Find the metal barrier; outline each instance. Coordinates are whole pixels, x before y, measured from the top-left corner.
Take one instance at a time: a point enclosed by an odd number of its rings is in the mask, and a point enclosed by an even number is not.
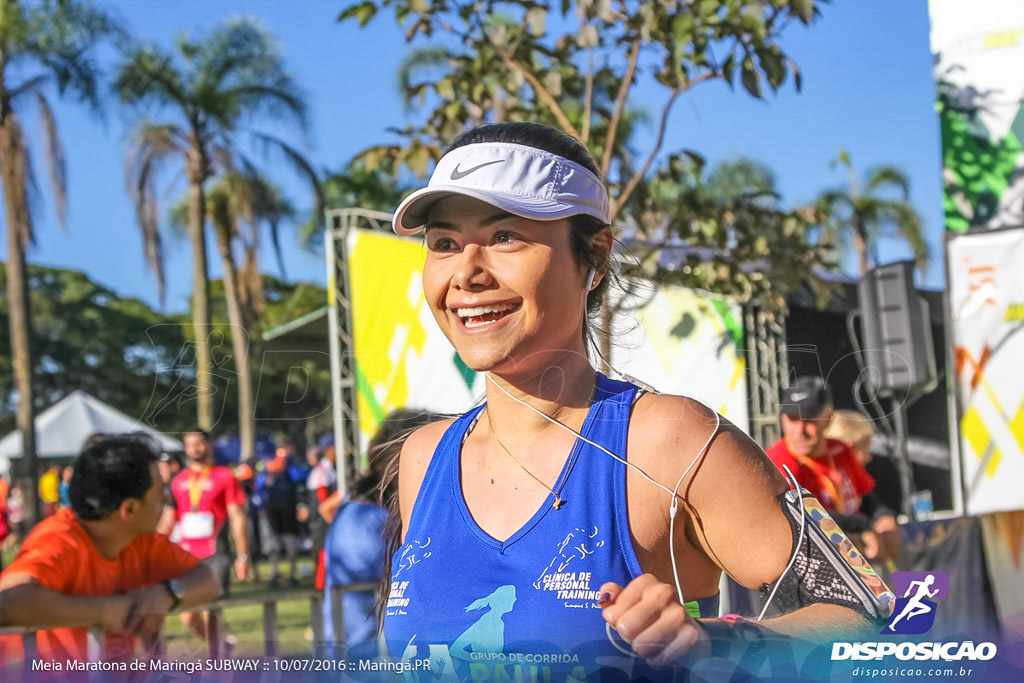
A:
[[[243,597],[227,597],[208,604],[186,608],[189,613],[208,612],[212,618],[207,622],[215,627],[207,629],[207,647],[210,657],[231,656],[224,649],[224,634],[219,626],[223,621],[223,610],[262,604],[264,628],[264,655],[277,656],[277,605],[281,602],[308,600],[310,605],[310,624],[313,631],[313,654],[323,657],[327,644],[324,639],[323,604],[324,592],[312,589],[282,591]],[[338,658],[343,658],[347,650],[347,638],[344,622],[343,597],[345,593],[371,591],[377,588],[377,583],[361,583],[331,587],[330,592],[334,655]],[[37,633],[45,629],[17,627],[0,628],[0,636],[21,635],[26,665],[38,656]],[[104,636],[101,628],[95,626],[88,629],[87,642],[87,662],[102,661],[104,657]]]

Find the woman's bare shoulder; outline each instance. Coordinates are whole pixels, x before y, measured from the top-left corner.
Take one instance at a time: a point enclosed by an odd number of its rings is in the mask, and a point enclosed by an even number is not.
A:
[[[717,414],[701,402],[685,396],[647,393],[640,397],[635,404],[630,423],[630,433],[635,436],[640,450],[664,453],[666,448],[671,452],[691,450],[690,446],[700,447],[715,431]]]
[[[438,445],[446,430],[455,422],[456,418],[450,418],[430,423],[421,427],[410,433],[403,444],[400,462],[400,470],[404,477],[420,471],[419,479],[421,479]]]
[[[778,577],[786,563],[791,542],[789,527],[779,509],[776,497],[788,488],[782,476],[756,443],[739,428],[700,402],[686,397],[669,395],[647,395],[638,400],[630,426],[630,459],[671,490],[677,485],[683,508],[691,519],[692,538],[716,564],[746,586],[759,586]],[[751,542],[750,529],[758,529],[757,542]]]
[[[646,394],[637,401],[630,426],[630,447],[636,446],[635,452],[638,458],[656,461],[663,473],[671,478],[674,484],[683,471],[707,446],[707,464],[699,468],[705,471],[704,480],[714,488],[718,478],[732,479],[750,470],[756,471],[762,476],[772,469],[759,446],[738,427],[698,400],[683,396],[663,394]]]
[[[427,424],[413,431],[406,439],[403,445],[399,462],[399,499],[404,521],[407,525],[409,515],[434,453],[446,430],[455,422],[456,418],[450,418]]]

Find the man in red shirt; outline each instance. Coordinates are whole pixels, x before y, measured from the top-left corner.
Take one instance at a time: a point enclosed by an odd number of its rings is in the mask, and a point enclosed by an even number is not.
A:
[[[105,628],[105,659],[112,661],[131,661],[136,636],[148,647],[158,635],[168,612],[180,606],[204,604],[217,598],[221,588],[212,572],[199,564],[197,558],[154,532],[163,507],[164,489],[153,454],[138,440],[111,438],[86,449],[76,461],[69,493],[70,505],[38,524],[26,539],[16,559],[0,577],[0,624],[40,628],[36,639],[40,658],[55,662],[86,659],[87,627],[97,625]],[[16,674],[22,655],[20,635],[0,639],[2,654],[0,679]]]
[[[234,565],[238,580],[244,580],[248,569],[248,543],[246,529],[245,496],[241,486],[229,468],[213,465],[213,445],[209,434],[201,429],[185,433],[184,442],[188,465],[172,480],[171,489],[176,505],[176,519],[179,525],[179,545],[199,558],[221,581],[226,595],[230,578],[231,557],[227,531],[233,537],[236,554]],[[182,618],[201,636],[205,637],[205,630],[199,615],[182,614]],[[161,531],[168,534],[171,530],[162,525]]]
[[[826,438],[824,433],[832,418],[832,403],[829,389],[819,377],[799,377],[794,385],[782,388],[781,403],[783,437],[765,451],[777,468],[788,467],[802,487],[808,489],[833,516],[838,524],[848,533],[869,559],[888,560],[898,547],[898,532],[894,514],[882,505],[872,493],[876,483],[856,457],[850,446],[839,440]],[[864,503],[871,513],[871,519],[860,512]]]

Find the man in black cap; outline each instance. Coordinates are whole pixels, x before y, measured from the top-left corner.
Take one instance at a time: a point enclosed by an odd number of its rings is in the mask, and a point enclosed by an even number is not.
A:
[[[802,487],[808,489],[823,505],[869,559],[888,560],[898,550],[899,540],[894,515],[872,493],[875,483],[859,461],[849,445],[836,439],[826,438],[825,431],[832,418],[832,402],[830,390],[820,377],[806,376],[797,379],[795,383],[782,389],[781,404],[783,437],[765,451],[781,472],[784,466],[788,467]],[[861,513],[862,504],[870,516]]]

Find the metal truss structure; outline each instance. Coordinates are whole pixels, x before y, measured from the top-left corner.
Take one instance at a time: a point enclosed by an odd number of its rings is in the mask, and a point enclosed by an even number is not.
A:
[[[784,321],[781,315],[771,315],[758,306],[748,303],[743,306],[744,333],[746,349],[748,392],[750,404],[750,436],[765,449],[781,437],[780,394],[781,386],[788,374],[788,364],[786,359],[785,332]]]
[[[391,214],[354,208],[330,210],[326,212],[325,251],[327,267],[328,318],[333,421],[337,461],[338,491],[347,491],[355,476],[360,455],[358,417],[358,387],[356,374],[351,289],[348,253],[348,237],[354,229],[390,230]]]

